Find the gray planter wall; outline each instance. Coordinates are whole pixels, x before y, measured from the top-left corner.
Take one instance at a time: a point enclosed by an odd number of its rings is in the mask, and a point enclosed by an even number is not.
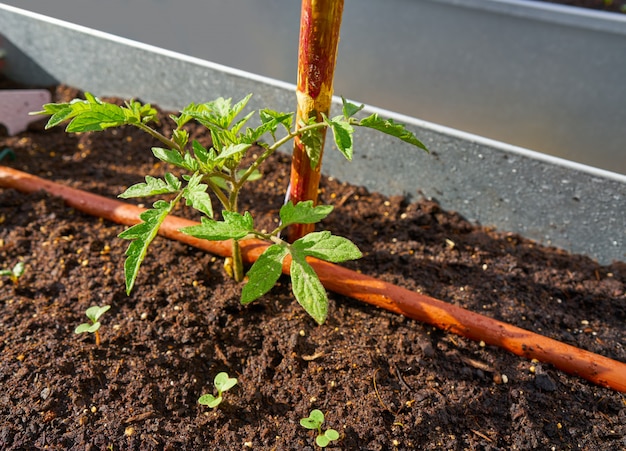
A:
[[[620,173],[626,174],[625,130],[626,105],[626,15],[605,13],[529,0],[346,0],[335,86],[336,93],[387,109],[501,141]],[[295,81],[300,0],[186,0],[182,9],[179,0],[3,0],[10,4],[211,61],[289,82]]]
[[[575,252],[586,254],[603,262],[626,259],[626,176],[595,169],[398,114],[369,107],[366,112],[374,111],[403,122],[423,140],[432,151],[431,155],[424,154],[407,145],[373,132],[358,130],[354,163],[346,163],[337,153],[328,148],[324,162],[324,173],[389,194],[423,195],[437,199],[444,208],[458,211],[469,219],[510,231]],[[287,84],[57,21],[0,5],[0,27],[6,40],[7,60],[6,73],[13,78],[30,83],[63,82],[102,96],[134,97],[170,108],[178,108],[190,101],[205,101],[220,96],[239,98],[250,92],[255,92],[251,107],[266,105],[287,112],[295,109],[294,86]]]

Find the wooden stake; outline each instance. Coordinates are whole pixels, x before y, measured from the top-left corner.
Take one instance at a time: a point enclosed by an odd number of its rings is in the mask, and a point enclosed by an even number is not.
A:
[[[333,81],[344,0],[302,0],[299,48],[297,86],[297,127],[311,118],[321,121],[321,114],[329,114],[333,91]],[[316,164],[308,157],[303,141],[297,138],[294,141],[294,146],[288,199],[295,204],[301,201],[312,200],[317,204],[317,199],[325,135],[325,128],[320,130],[318,138],[321,142],[320,154]],[[314,230],[314,224],[298,225],[289,228],[288,237],[291,242]]]

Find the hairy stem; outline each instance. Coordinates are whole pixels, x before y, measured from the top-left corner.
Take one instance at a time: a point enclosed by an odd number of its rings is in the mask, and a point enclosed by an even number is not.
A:
[[[239,282],[243,281],[244,276],[243,269],[243,264],[241,250],[238,240],[232,240],[232,276],[235,281],[239,283]]]
[[[172,149],[177,149],[180,153],[182,150],[178,144],[172,140],[163,135],[157,131],[149,127],[142,123],[135,123],[137,124],[132,124],[151,135],[153,137],[160,141],[168,147]]]

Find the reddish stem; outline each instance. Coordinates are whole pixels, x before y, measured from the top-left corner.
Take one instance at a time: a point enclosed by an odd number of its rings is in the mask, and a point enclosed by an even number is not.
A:
[[[558,341],[441,301],[350,270],[337,265],[315,259],[308,259],[327,289],[435,326],[446,331],[502,348],[520,356],[548,363],[565,372],[582,377],[598,385],[626,393],[626,364]],[[144,210],[122,202],[64,186],[41,178],[6,167],[0,166],[0,187],[11,188],[28,193],[44,190],[53,195],[63,198],[68,205],[78,210],[122,224],[131,225],[140,222],[139,215]],[[231,255],[231,241],[210,241],[197,239],[179,232],[179,228],[198,224],[193,221],[169,215],[158,232],[162,235],[224,257]],[[242,256],[246,263],[253,263],[267,247],[267,243],[257,240],[241,241]],[[288,273],[290,261],[287,257],[283,267],[283,272]]]
[[[332,99],[334,74],[344,0],[303,0],[301,14],[297,84],[297,104],[296,127],[314,117],[318,122],[322,120],[322,113],[328,115]],[[322,148],[318,163],[312,167],[304,146],[299,137],[294,140],[289,199],[295,204],[302,201],[312,200],[316,203],[317,199],[326,129],[322,128],[318,132],[320,136]],[[288,237],[291,242],[314,230],[314,224],[297,224],[289,228]]]

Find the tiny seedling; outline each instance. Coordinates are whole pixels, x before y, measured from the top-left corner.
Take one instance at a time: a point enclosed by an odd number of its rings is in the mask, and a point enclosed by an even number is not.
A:
[[[19,278],[24,274],[25,270],[25,266],[23,262],[18,262],[12,269],[0,270],[0,276],[4,276],[9,277],[16,287],[19,283]]]
[[[203,394],[198,400],[198,404],[205,405],[211,408],[215,408],[222,402],[223,398],[223,393],[228,390],[235,386],[238,382],[237,378],[233,378],[229,377],[228,373],[224,372],[220,372],[215,376],[214,381],[214,386],[217,391],[218,395],[216,397],[211,394]]]
[[[95,337],[96,346],[100,346],[101,339],[99,331],[101,324],[99,320],[102,315],[110,309],[110,305],[101,306],[93,306],[87,309],[85,313],[88,318],[90,322],[81,324],[75,328],[75,334],[88,333],[93,333]]]
[[[300,422],[301,426],[307,429],[316,430],[318,434],[315,441],[318,446],[322,448],[328,446],[330,442],[339,439],[339,433],[333,429],[328,429],[323,432],[322,429],[322,425],[325,419],[323,414],[319,409],[315,409],[310,412],[309,417],[301,419]]]

